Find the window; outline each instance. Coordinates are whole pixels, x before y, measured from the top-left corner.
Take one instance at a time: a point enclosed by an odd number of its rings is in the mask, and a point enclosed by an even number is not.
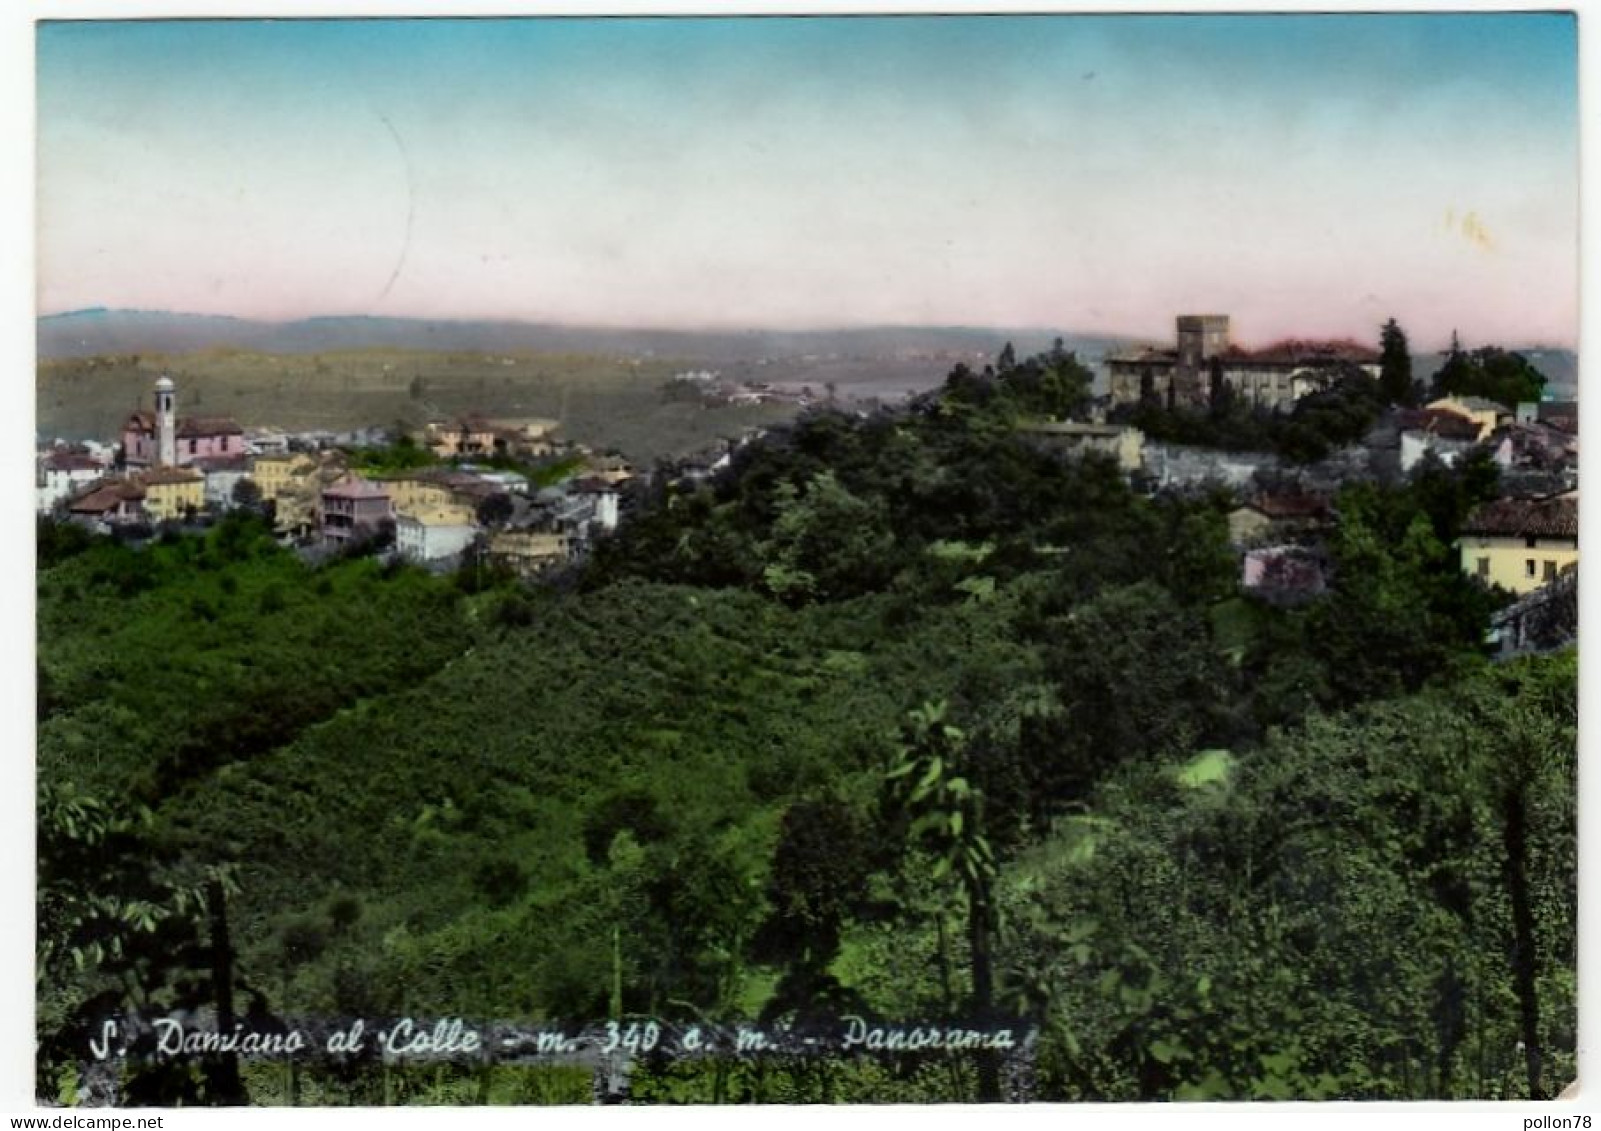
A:
[[[1536,559],[1526,559],[1525,568],[1525,577],[1531,579],[1536,576]]]
[[[197,439],[191,438],[188,442],[188,453],[192,455],[196,454],[197,448]]]
[[[1555,580],[1557,573],[1557,563],[1553,560],[1546,560],[1543,565],[1543,581],[1548,582]]]
[[[1488,578],[1490,570],[1490,559],[1487,557],[1479,557],[1477,560],[1477,575],[1482,578]]]
[[[1536,548],[1537,542],[1537,538],[1533,536],[1527,536],[1525,540],[1526,548]]]

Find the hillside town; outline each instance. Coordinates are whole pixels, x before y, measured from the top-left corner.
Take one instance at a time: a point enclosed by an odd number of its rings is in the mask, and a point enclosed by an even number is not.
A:
[[[37,509],[101,532],[137,536],[163,526],[181,530],[242,506],[269,514],[279,538],[311,560],[353,550],[378,550],[439,571],[457,568],[469,553],[527,578],[578,557],[619,522],[619,490],[636,475],[628,460],[561,440],[555,420],[492,420],[476,415],[429,423],[417,433],[392,436],[378,428],[351,433],[247,431],[230,418],[180,415],[178,387],[164,375],[153,387],[153,409],[130,413],[118,441],[42,446],[37,458]]]
[[[42,444],[37,453],[37,509],[93,529],[130,536],[203,524],[230,509],[250,506],[268,514],[280,539],[312,562],[342,552],[380,552],[441,572],[485,561],[527,579],[583,557],[624,518],[626,492],[664,474],[686,487],[712,479],[759,430],[657,469],[640,471],[618,453],[596,453],[563,437],[556,420],[494,419],[475,414],[430,422],[414,433],[246,431],[230,418],[180,414],[178,386],[163,375],[151,390],[151,407],[130,412],[116,441]],[[1256,409],[1281,414],[1353,372],[1378,377],[1379,354],[1355,343],[1296,341],[1249,351],[1230,342],[1226,315],[1179,316],[1176,349],[1147,347],[1108,356],[1109,393],[1092,401],[1081,419],[1028,419],[1016,425],[1026,439],[1069,457],[1105,456],[1145,493],[1225,489],[1236,498],[1227,522],[1242,591],[1280,604],[1306,601],[1326,592],[1330,570],[1325,542],[1336,521],[1334,494],[1353,480],[1400,481],[1428,466],[1454,467],[1476,457],[1498,468],[1501,497],[1476,509],[1464,525],[1458,548],[1462,572],[1519,597],[1499,618],[1490,643],[1509,647],[1534,640],[1527,629],[1552,593],[1571,591],[1577,564],[1578,448],[1576,402],[1547,400],[1509,405],[1474,396],[1448,395],[1385,410],[1361,440],[1310,464],[1291,463],[1270,452],[1232,451],[1151,439],[1126,419],[1130,404],[1202,405],[1221,382]],[[716,373],[690,370],[672,384],[718,390]]]

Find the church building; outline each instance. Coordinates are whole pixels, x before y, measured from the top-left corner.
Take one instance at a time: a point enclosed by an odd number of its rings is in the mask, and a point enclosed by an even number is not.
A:
[[[160,466],[173,467],[188,466],[196,461],[220,457],[243,457],[246,453],[243,429],[229,417],[177,417],[176,385],[164,374],[155,384],[155,411],[136,410],[128,417],[123,430],[124,464],[133,468]]]

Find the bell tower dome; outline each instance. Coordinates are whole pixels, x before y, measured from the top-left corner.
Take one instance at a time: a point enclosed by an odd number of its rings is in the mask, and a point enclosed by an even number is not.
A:
[[[177,460],[176,433],[176,394],[174,381],[164,374],[157,381],[155,387],[155,405],[157,440],[157,464],[165,466],[176,466]]]

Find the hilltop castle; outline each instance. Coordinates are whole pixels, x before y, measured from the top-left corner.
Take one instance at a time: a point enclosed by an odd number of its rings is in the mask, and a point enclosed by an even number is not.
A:
[[[1153,400],[1170,407],[1207,404],[1214,375],[1250,404],[1276,409],[1286,407],[1307,394],[1330,386],[1344,368],[1355,365],[1376,378],[1379,373],[1379,353],[1356,342],[1286,339],[1259,350],[1247,350],[1230,343],[1228,315],[1179,315],[1176,348],[1144,347],[1107,356],[1112,402],[1117,405]]]

